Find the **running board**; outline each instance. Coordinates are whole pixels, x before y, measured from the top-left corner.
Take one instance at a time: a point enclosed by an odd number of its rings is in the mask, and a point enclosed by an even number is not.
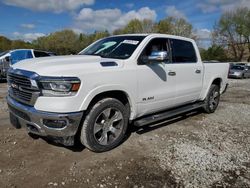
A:
[[[149,115],[135,120],[134,124],[136,127],[140,127],[146,125],[157,122],[158,121],[164,120],[175,116],[178,115],[194,110],[200,108],[204,106],[204,103],[202,102],[198,102],[200,103],[195,103],[183,106],[166,111],[158,113],[158,114]]]

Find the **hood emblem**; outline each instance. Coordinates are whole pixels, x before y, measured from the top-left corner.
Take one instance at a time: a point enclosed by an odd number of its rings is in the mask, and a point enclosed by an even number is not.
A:
[[[15,83],[11,83],[10,86],[15,89],[19,89],[19,86]]]

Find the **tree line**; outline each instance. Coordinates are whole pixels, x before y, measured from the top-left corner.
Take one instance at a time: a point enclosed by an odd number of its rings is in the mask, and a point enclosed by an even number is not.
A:
[[[141,21],[136,19],[132,20],[124,27],[116,30],[111,33],[107,31],[97,31],[91,34],[82,33],[78,34],[71,30],[65,29],[67,30],[58,31],[37,39],[31,42],[27,42],[20,40],[11,40],[0,35],[0,51],[22,48],[32,48],[54,52],[59,55],[76,54],[91,43],[101,38],[113,35],[133,33],[160,33],[176,35],[192,38],[199,41],[199,36],[195,35],[195,34],[192,24],[182,18],[167,17],[158,22],[154,22],[151,20],[143,20]],[[212,45],[207,49],[200,49],[203,60],[235,61],[241,61],[245,60],[250,61],[250,10],[247,8],[242,8],[232,11],[224,12],[216,24],[215,25],[211,35]]]

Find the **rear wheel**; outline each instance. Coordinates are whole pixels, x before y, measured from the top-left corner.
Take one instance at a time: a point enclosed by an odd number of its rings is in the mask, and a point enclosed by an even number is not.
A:
[[[210,88],[206,98],[204,102],[205,102],[205,104],[204,109],[206,113],[213,113],[217,108],[219,103],[220,97],[220,90],[218,85],[212,84]]]
[[[127,129],[128,123],[128,115],[129,117],[128,111],[126,108],[119,100],[111,98],[105,98],[96,103],[89,111],[86,116],[82,127],[80,139],[81,139],[81,143],[91,150],[97,152],[102,152],[110,150],[114,148],[119,145],[122,141],[125,135]]]

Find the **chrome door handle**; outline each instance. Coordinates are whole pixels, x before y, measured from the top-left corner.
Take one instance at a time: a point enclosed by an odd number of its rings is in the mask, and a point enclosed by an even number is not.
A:
[[[197,69],[196,68],[195,73],[200,74],[201,72],[201,70]]]
[[[177,73],[173,71],[169,71],[168,74],[170,76],[175,76],[176,74]]]

